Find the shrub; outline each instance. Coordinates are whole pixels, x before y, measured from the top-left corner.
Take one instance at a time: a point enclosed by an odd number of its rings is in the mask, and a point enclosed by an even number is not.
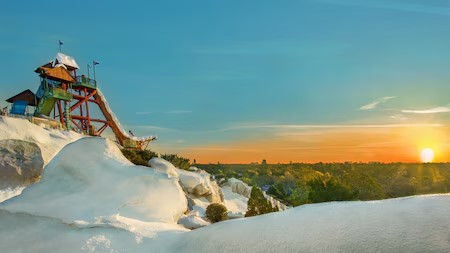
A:
[[[208,206],[206,210],[206,217],[213,223],[214,223],[228,219],[227,208],[223,205],[219,203],[213,203]]]
[[[147,166],[148,166],[148,162],[151,158],[156,157],[158,157],[157,153],[154,152],[150,150],[138,150],[122,149],[122,152],[125,157],[134,164],[138,165]],[[176,167],[186,170],[191,166],[190,161],[189,159],[182,157],[179,156],[175,154],[165,154],[160,157],[170,162]]]
[[[128,160],[137,165],[148,166],[148,161],[153,157],[157,157],[157,155],[155,152],[148,150],[135,150],[123,149],[121,150],[123,154]]]
[[[161,157],[166,160],[170,162],[176,167],[181,169],[188,170],[191,165],[190,161],[191,160],[186,158],[178,156],[177,154],[163,154]]]

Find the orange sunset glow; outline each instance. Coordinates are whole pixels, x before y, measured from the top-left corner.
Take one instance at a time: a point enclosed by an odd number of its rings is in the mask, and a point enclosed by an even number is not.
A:
[[[446,137],[447,127],[439,126],[417,126],[391,127],[382,127],[341,128],[319,129],[309,129],[302,131],[287,131],[277,132],[268,138],[250,139],[242,141],[229,142],[220,146],[215,145],[195,147],[182,151],[183,155],[194,158],[201,163],[241,163],[260,162],[263,158],[272,163],[304,162],[308,163],[325,162],[381,162],[385,163],[396,162],[430,162],[421,158],[421,152],[427,148],[433,150],[434,157],[430,160],[437,162],[444,162],[449,160],[449,147],[450,140]]]

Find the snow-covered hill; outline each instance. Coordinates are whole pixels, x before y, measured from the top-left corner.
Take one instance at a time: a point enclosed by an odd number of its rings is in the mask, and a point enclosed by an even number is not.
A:
[[[166,161],[155,159],[150,163],[153,168],[137,166],[127,161],[114,143],[104,138],[84,138],[65,146],[47,165],[40,181],[26,188],[23,193],[0,204],[0,248],[2,252],[199,252],[422,252],[450,252],[450,194],[418,196],[378,201],[337,202],[306,205],[280,212],[249,218],[225,221],[191,231],[176,223],[202,223],[199,217],[182,215],[188,210],[187,195],[192,194],[205,196],[203,201],[217,200],[217,189],[204,173],[179,171]],[[50,129],[47,135],[9,133],[41,144],[43,151],[53,141],[51,134],[64,137],[65,133],[55,133]],[[231,201],[237,212],[245,207],[245,196],[234,194],[233,185],[224,189],[225,203]],[[2,191],[8,196],[12,192]]]
[[[23,119],[0,116],[0,140],[6,140],[10,139],[28,141],[37,144],[41,150],[43,159],[46,164],[66,145],[84,136],[71,131],[63,131],[51,129],[47,129],[31,123],[27,120]]]
[[[0,202],[15,195],[20,194],[24,187],[39,178],[45,165],[66,145],[83,137],[82,135],[72,132],[51,129],[47,129],[31,123],[27,120],[23,119],[0,116]]]
[[[41,180],[25,189],[19,197],[8,200],[0,205],[2,209],[12,212],[21,212],[33,215],[57,218],[68,224],[73,224],[89,226],[94,223],[103,223],[99,220],[104,219],[108,220],[118,215],[129,218],[147,222],[177,223],[178,219],[187,209],[187,200],[177,180],[148,167],[134,165],[123,156],[117,145],[108,139],[100,138],[85,138],[67,145],[46,167]]]

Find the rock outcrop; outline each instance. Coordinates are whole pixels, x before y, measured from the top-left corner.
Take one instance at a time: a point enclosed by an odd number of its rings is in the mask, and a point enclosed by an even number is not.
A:
[[[231,188],[231,191],[237,194],[239,194],[247,198],[250,198],[252,187],[243,182],[242,181],[235,178],[230,178],[221,186],[223,187],[227,187]],[[281,211],[289,208],[291,207],[287,206],[271,196],[266,194],[264,191],[263,194],[268,201],[272,206],[272,207],[276,207]]]
[[[198,212],[200,216],[204,216],[206,208],[209,204],[216,203],[223,203],[224,199],[223,193],[217,182],[211,180],[211,175],[204,171],[195,167],[191,167],[189,171],[178,169],[179,182],[188,197],[189,209]]]
[[[0,140],[0,189],[10,187],[14,187],[26,185],[38,179],[42,173],[44,166],[44,161],[42,155],[41,150],[37,144],[31,142],[20,140],[6,139],[8,140]]]

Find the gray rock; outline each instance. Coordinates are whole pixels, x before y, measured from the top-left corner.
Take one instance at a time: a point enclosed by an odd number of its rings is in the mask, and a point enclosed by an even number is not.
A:
[[[36,180],[41,176],[44,166],[44,162],[41,151],[37,144],[30,142],[19,140],[8,139],[6,140],[0,140],[0,188],[13,187],[26,185]]]

